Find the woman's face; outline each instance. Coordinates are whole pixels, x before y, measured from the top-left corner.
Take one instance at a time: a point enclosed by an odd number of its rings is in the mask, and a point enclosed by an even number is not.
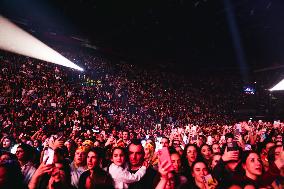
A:
[[[278,146],[280,147],[276,147],[274,155],[275,156],[275,160],[279,159],[280,158],[280,154],[282,149],[282,147]]]
[[[120,149],[115,149],[113,152],[112,159],[113,163],[118,166],[120,166],[124,165],[125,161],[125,156],[124,152]]]
[[[190,164],[194,162],[196,160],[197,156],[197,150],[194,146],[190,146],[188,147],[186,153],[187,151],[187,157],[188,161]]]
[[[145,147],[144,149],[145,155],[145,159],[146,159],[150,158],[151,154],[149,148]]]
[[[24,160],[25,156],[25,154],[24,150],[20,147],[18,147],[16,151],[16,155],[19,161],[20,160]]]
[[[214,155],[212,159],[211,169],[212,168],[213,169],[219,161],[221,157],[221,155]]]
[[[212,147],[213,153],[220,153],[221,152],[221,148],[220,148],[219,144],[213,144]]]
[[[179,155],[175,153],[173,154],[171,154],[171,159],[174,169],[176,173],[179,173],[181,169],[181,159]]]
[[[262,166],[260,156],[259,158],[258,154],[254,153],[250,153],[246,160],[245,164],[243,166],[244,170],[245,168],[246,176],[247,176],[252,179],[254,180],[259,176],[262,174]]]
[[[2,143],[3,148],[9,148],[11,146],[11,142],[10,139],[6,138],[3,140],[3,145]]]
[[[206,166],[203,162],[198,162],[194,165],[192,175],[194,178],[196,183],[197,182],[203,183],[203,177],[207,175],[208,175],[208,170]]]
[[[211,157],[212,153],[210,147],[206,145],[204,145],[201,149],[201,153],[203,157],[207,160],[209,160]]]

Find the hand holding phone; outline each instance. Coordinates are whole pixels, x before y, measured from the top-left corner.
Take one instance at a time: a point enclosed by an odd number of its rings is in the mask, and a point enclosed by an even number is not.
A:
[[[214,180],[211,174],[209,174],[203,177],[203,181],[206,187],[206,189],[211,189],[216,188],[217,184],[218,184],[216,180]]]
[[[158,151],[159,159],[159,166],[161,166],[161,163],[165,162],[169,162],[167,163],[171,165],[170,166],[168,169],[169,172],[174,170],[174,168],[172,164],[169,151],[167,147],[163,147],[162,149]]]
[[[231,142],[227,143],[227,150],[230,151],[238,151],[238,145],[236,141]]]
[[[54,150],[50,148],[49,148],[44,151],[43,162],[46,162],[46,164],[53,164],[54,154]]]

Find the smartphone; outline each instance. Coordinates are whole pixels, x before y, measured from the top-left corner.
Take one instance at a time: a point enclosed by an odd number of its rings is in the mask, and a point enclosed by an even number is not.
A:
[[[53,164],[54,154],[54,150],[50,148],[46,149],[44,152],[43,161],[45,162],[46,160],[46,164]]]
[[[169,164],[171,164],[168,170],[168,171],[172,171],[174,170],[170,156],[170,155],[169,151],[167,147],[163,147],[162,149],[158,151],[159,159],[159,164],[161,164],[161,162],[168,161]]]
[[[195,135],[197,134],[193,135],[192,140],[195,141],[197,140],[197,135]]]
[[[203,179],[204,184],[205,182],[206,188],[211,188],[211,186],[215,184],[214,180],[211,174],[209,174],[203,177]]]
[[[230,151],[238,151],[238,145],[236,141],[231,142],[227,143],[227,150]]]

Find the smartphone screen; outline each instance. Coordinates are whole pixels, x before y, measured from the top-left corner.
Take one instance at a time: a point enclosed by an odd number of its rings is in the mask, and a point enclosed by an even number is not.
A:
[[[171,165],[169,169],[169,171],[173,171],[174,170],[171,160],[169,151],[167,147],[163,147],[162,149],[158,151],[159,157],[159,164],[161,164],[161,162],[168,161],[169,165],[170,163]]]
[[[205,183],[206,187],[207,188],[211,188],[212,185],[214,185],[214,180],[211,174],[209,174],[203,177],[203,182]]]
[[[230,151],[238,151],[238,147],[237,142],[234,141],[232,142],[227,143],[227,150]]]
[[[50,148],[46,149],[44,152],[43,161],[45,162],[47,158],[47,160],[46,164],[53,164],[54,154],[54,150]]]

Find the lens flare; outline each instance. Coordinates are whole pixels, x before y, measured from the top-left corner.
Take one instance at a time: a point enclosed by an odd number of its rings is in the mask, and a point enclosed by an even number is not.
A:
[[[7,19],[0,15],[0,49],[27,56],[42,60],[48,62],[57,64],[78,70],[83,71],[83,69],[72,62],[51,48],[46,45],[42,42],[23,30],[11,22]]]

